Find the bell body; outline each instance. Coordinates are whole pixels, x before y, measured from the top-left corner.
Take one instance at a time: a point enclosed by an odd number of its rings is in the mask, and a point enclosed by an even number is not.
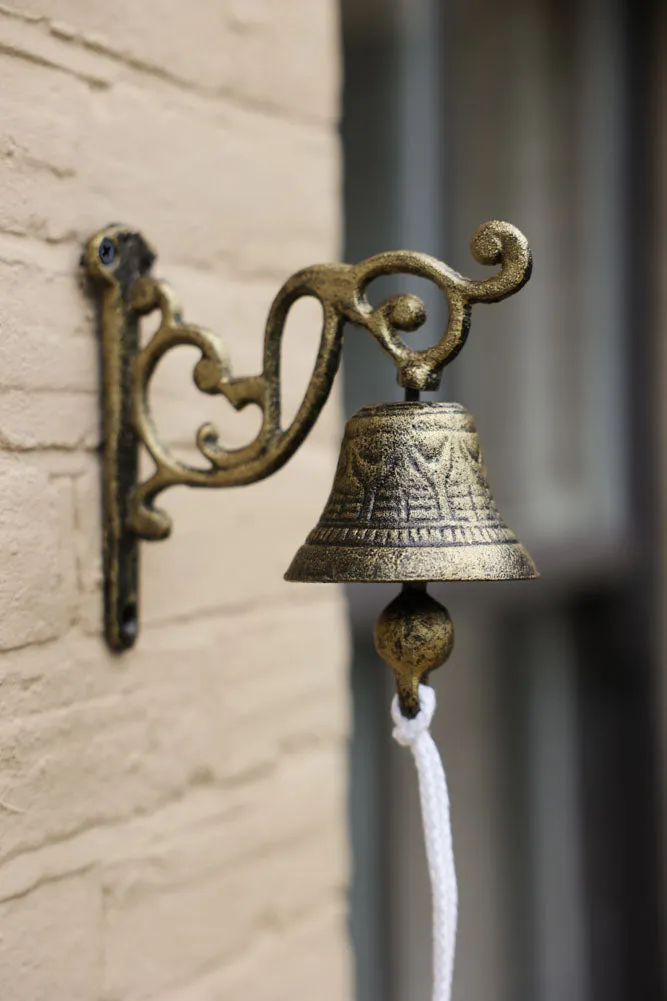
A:
[[[309,582],[377,582],[505,580],[534,578],[539,575],[529,555],[502,520],[490,492],[473,417],[459,404],[432,402],[406,402],[363,407],[347,423],[332,491],[320,521],[297,553],[286,575],[286,580]]]

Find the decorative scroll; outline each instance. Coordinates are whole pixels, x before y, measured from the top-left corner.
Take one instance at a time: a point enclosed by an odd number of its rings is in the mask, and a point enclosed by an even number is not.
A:
[[[182,321],[177,300],[167,285],[150,275],[154,254],[142,235],[118,226],[107,228],[90,240],[83,258],[90,275],[102,285],[101,317],[105,366],[113,354],[113,343],[127,343],[126,328],[153,311],[160,311],[162,323],[146,347],[136,351],[129,368],[128,386],[105,376],[106,389],[130,394],[131,429],[153,458],[155,470],[147,481],[134,486],[128,503],[126,528],[143,539],[164,539],[172,529],[169,516],[153,505],[156,497],[169,486],[183,484],[198,487],[235,486],[255,482],[275,472],[291,457],[313,427],[328,396],[339,364],[344,324],[365,328],[396,363],[399,385],[415,390],[437,390],[444,367],[459,353],[467,337],[472,303],[498,301],[518,291],[530,277],[531,257],[526,238],[514,227],[504,222],[487,222],[475,232],[471,247],[474,258],[484,265],[501,265],[496,275],[481,282],[467,279],[429,255],[408,251],[382,253],[356,265],[336,264],[317,265],[299,271],[287,280],[273,300],[266,322],[263,367],[260,375],[233,378],[228,357],[214,333]],[[150,409],[149,384],[157,365],[166,352],[179,345],[193,345],[202,353],[194,371],[194,381],[202,392],[224,395],[237,410],[254,403],[262,412],[262,425],[255,439],[243,448],[229,450],[222,447],[215,425],[206,424],[197,432],[197,446],[211,467],[203,470],[179,461],[161,439]],[[323,325],[315,366],[301,406],[288,428],[281,425],[281,345],[286,319],[293,304],[304,295],[318,299],[323,309]],[[446,330],[437,344],[422,351],[409,348],[400,334],[416,331],[427,320],[423,301],[413,294],[397,294],[375,308],[367,300],[366,289],[375,278],[393,274],[413,275],[434,282],[447,298],[449,316]],[[127,410],[116,400],[119,415]]]

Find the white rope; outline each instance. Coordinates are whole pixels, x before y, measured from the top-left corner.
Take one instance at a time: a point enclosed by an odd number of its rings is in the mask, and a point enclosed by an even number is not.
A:
[[[433,922],[433,984],[432,1001],[450,1001],[453,977],[458,909],[458,897],[451,828],[449,799],[444,769],[437,748],[429,731],[436,704],[436,697],[432,688],[421,684],[419,688],[420,711],[414,719],[403,717],[396,695],[392,701],[391,712],[395,727],[393,734],[395,740],[402,746],[410,747],[417,767],[425,843],[431,885]]]

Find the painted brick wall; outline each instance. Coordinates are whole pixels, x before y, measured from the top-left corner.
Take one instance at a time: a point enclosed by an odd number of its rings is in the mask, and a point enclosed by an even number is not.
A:
[[[159,270],[178,288],[188,317],[223,334],[239,374],[258,370],[265,312],[280,283],[296,267],[338,257],[339,200],[337,11],[334,0],[19,0],[0,8],[0,993],[1,1001],[293,1001],[297,998],[337,1001],[350,996],[345,893],[347,874],[345,799],[347,621],[336,589],[285,585],[281,574],[325,502],[339,444],[339,412],[332,402],[305,448],[282,472],[261,485],[232,491],[173,491],[164,497],[176,525],[171,541],[143,548],[143,632],[136,652],[113,659],[101,641],[97,362],[91,307],[76,279],[81,243],[100,226],[117,219],[140,227],[160,251]],[[190,383],[193,355],[185,348],[167,360],[155,383],[156,411],[165,434],[186,454],[199,421],[215,418],[235,444],[257,425],[252,415],[235,415],[223,402],[199,395]],[[285,346],[288,403],[295,408],[306,383],[317,340],[318,311],[311,302],[296,309]]]

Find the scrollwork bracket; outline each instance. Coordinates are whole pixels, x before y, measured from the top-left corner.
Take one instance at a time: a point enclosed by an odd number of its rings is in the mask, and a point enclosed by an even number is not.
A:
[[[497,273],[484,281],[470,281],[431,256],[410,251],[384,252],[356,265],[328,264],[308,267],[291,276],[277,293],[268,314],[265,331],[263,369],[259,375],[234,378],[228,356],[214,333],[184,321],[171,288],[151,274],[156,255],[141,233],[120,225],[106,227],[87,242],[82,262],[97,292],[101,348],[105,625],[107,644],[117,652],[133,646],[139,630],[138,541],[166,539],[171,529],[170,517],[154,504],[157,496],[170,486],[219,487],[246,485],[267,477],[285,464],[308,435],[326,402],[339,365],[345,323],[366,329],[396,363],[399,385],[414,392],[438,389],[444,367],[458,354],[468,334],[472,303],[498,301],[518,291],[530,276],[531,258],[527,242],[519,230],[504,222],[488,222],[476,230],[471,247],[474,258],[482,264],[501,266]],[[160,437],[151,412],[149,385],[159,361],[170,349],[180,345],[194,345],[202,354],[193,371],[195,384],[203,393],[223,395],[238,411],[253,403],[262,410],[261,428],[253,441],[240,449],[224,449],[215,426],[207,423],[197,431],[196,444],[209,467],[194,467],[177,459]],[[280,354],[284,327],[291,306],[304,295],[317,298],[324,310],[321,338],[313,373],[300,408],[287,429],[281,426]],[[402,293],[373,308],[365,293],[373,279],[390,274],[409,274],[433,281],[448,299],[449,320],[440,342],[425,350],[410,349],[400,334],[413,332],[426,321],[425,309],[419,297]],[[157,311],[161,318],[159,328],[143,348],[139,338],[140,318]],[[139,449],[144,446],[156,467],[147,480],[139,481]]]

